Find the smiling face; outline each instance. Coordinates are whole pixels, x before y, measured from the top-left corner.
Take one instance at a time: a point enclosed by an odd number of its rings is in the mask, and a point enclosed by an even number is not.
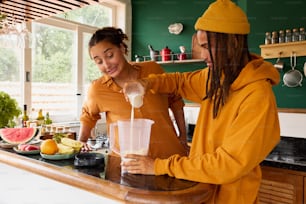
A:
[[[127,62],[124,55],[125,55],[125,49],[123,46],[119,47],[109,42],[110,41],[103,40],[96,44],[90,48],[90,55],[93,60],[100,70],[103,73],[108,75],[113,78],[119,78],[122,73]]]

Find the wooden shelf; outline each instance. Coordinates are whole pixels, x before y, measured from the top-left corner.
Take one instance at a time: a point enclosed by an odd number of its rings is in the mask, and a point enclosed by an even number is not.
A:
[[[306,56],[306,41],[299,41],[297,42],[281,43],[265,45],[260,45],[261,51],[261,56],[266,59],[276,58],[280,57],[282,58],[291,56],[291,53],[295,52],[297,57],[300,56]],[[280,54],[281,52],[281,56]]]
[[[194,63],[199,63],[203,62],[204,64],[204,60],[202,59],[188,59],[184,60],[179,60],[163,61],[157,61],[158,64],[179,64]]]
[[[174,53],[170,54],[171,59],[168,61],[162,61],[162,56],[160,55],[155,55],[157,60],[156,59],[156,63],[161,64],[180,64],[197,63],[201,63],[205,62],[204,59],[202,59],[194,58],[192,53],[185,53],[187,59],[183,60],[178,60],[177,57],[180,53]],[[151,57],[149,56],[142,56],[143,60],[146,61],[150,61],[151,59]]]

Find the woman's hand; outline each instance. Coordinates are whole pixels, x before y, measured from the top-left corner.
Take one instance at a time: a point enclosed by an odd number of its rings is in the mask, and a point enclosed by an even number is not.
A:
[[[81,152],[88,152],[92,150],[92,149],[89,144],[88,144],[85,142],[83,142],[81,141],[83,145],[81,149]]]
[[[121,166],[125,172],[126,171],[132,174],[137,174],[154,175],[154,159],[151,158],[147,156],[138,155],[132,154],[128,154],[123,157],[124,159],[125,160],[121,162]]]

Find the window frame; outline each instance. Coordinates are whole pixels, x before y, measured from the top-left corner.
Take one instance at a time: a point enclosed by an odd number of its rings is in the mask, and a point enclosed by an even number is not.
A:
[[[77,44],[74,58],[76,59],[76,73],[75,71],[76,87],[77,102],[76,119],[72,116],[66,115],[60,115],[52,116],[52,120],[56,123],[61,122],[71,122],[78,121],[81,114],[81,110],[85,97],[82,89],[84,81],[83,78],[83,57],[77,57],[79,56],[83,56],[84,48],[83,41],[84,33],[94,33],[98,28],[96,27],[82,24],[57,17],[50,17],[48,18],[40,19],[35,21],[35,22],[48,25],[65,29],[71,30],[75,32],[75,39]],[[110,7],[112,10],[112,26],[118,27],[122,29],[128,36],[131,36],[131,23],[130,19],[131,15],[131,0],[107,0],[100,4],[104,6]],[[31,80],[26,82],[26,76],[31,76],[32,70],[32,48],[25,48],[22,55],[21,64],[21,77],[22,87],[21,98],[22,104],[19,105],[28,104],[28,110],[31,110],[32,99],[31,98]],[[27,25],[28,31],[32,31],[32,23],[28,21]],[[131,46],[131,41],[129,41],[127,46]],[[127,58],[131,59],[130,52]]]

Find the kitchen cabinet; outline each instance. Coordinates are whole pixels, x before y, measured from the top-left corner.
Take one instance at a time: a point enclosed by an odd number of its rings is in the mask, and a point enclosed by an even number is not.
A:
[[[261,56],[266,59],[278,58],[279,57],[283,58],[286,57],[290,57],[293,52],[295,52],[297,57],[302,56],[306,56],[306,41],[296,41],[298,42],[279,43],[276,44],[260,45],[261,51]]]
[[[262,166],[262,181],[260,186],[259,195],[259,203],[262,204],[302,204],[302,203],[306,204],[306,199],[305,201],[303,197],[306,187],[304,190],[304,183],[306,183],[306,173],[302,172],[266,166]]]

